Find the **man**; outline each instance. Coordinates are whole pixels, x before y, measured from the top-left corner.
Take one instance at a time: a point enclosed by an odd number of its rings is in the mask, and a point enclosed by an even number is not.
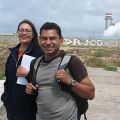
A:
[[[80,96],[84,98],[91,99],[93,99],[95,95],[94,90],[95,92],[95,89],[93,85],[88,76],[87,71],[82,62],[76,56],[72,56],[70,62],[68,66],[68,70],[66,71],[62,69],[58,70],[58,68],[62,58],[66,53],[62,50],[60,50],[60,46],[63,42],[63,38],[62,36],[60,27],[57,24],[48,22],[44,24],[43,25],[40,30],[40,37],[39,44],[44,53],[44,56],[42,57],[37,70],[36,75],[36,81],[37,85],[35,86],[31,83],[28,84],[26,88],[26,92],[29,94],[33,94],[36,89],[38,92],[37,101],[36,99],[37,105],[37,113],[38,119],[43,120],[77,120],[77,108],[76,103],[73,97],[68,93],[62,90],[58,82],[58,80],[70,87],[70,88]],[[73,79],[71,76],[74,76],[76,82],[73,84]],[[32,76],[32,72],[28,74]],[[71,73],[73,74],[71,75],[69,74]],[[68,72],[69,71],[71,71],[70,73]]]

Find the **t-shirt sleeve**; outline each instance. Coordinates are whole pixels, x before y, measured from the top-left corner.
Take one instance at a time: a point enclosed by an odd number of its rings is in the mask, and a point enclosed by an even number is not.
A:
[[[68,65],[68,68],[72,76],[75,80],[79,82],[83,79],[88,76],[88,73],[86,68],[81,60],[76,56],[73,56],[72,54],[70,61]]]

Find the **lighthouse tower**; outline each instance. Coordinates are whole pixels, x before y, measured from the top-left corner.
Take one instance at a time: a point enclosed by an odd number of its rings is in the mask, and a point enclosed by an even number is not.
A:
[[[112,26],[112,19],[113,21],[112,17],[112,13],[106,13],[105,18],[105,31],[111,24]]]

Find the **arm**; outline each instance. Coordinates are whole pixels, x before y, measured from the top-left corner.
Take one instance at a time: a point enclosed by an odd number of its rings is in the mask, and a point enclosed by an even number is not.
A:
[[[56,75],[55,73],[56,78],[60,80],[64,83],[70,86],[72,79],[76,80],[77,81],[75,85],[74,86],[73,88],[72,86],[72,90],[78,94],[80,96],[84,98],[90,99],[90,100],[94,98],[95,94],[95,88],[88,76],[87,71],[85,67],[81,61],[78,59],[80,58],[78,58],[74,56],[74,57],[71,58],[68,68],[70,72],[71,76],[64,70],[60,70],[56,71]]]
[[[86,98],[92,100],[94,98],[95,94],[95,88],[88,76],[86,77],[79,82],[75,82],[77,83],[73,86],[72,85],[72,90],[80,96],[84,98]],[[72,79],[65,70],[59,70],[55,72],[56,75],[55,75],[57,79],[61,80],[61,81],[69,86],[71,86],[71,83]]]
[[[82,81],[77,83],[77,84],[72,87],[72,90],[78,94],[80,96],[84,98],[86,98],[92,100],[95,96],[95,88],[91,81],[90,80],[88,76],[87,77],[82,80]]]

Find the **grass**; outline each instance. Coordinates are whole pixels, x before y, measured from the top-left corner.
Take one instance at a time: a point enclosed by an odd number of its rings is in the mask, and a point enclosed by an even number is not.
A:
[[[116,66],[120,67],[120,61],[118,59],[117,61],[113,61],[113,64]]]
[[[105,69],[103,70],[111,71],[115,71],[116,72],[118,70],[117,67],[113,66],[107,66],[103,68]]]
[[[4,77],[4,74],[2,73],[0,73],[0,79],[1,81]]]
[[[111,52],[112,51],[104,50],[98,50],[94,52],[93,55],[93,56],[98,57],[109,57]]]
[[[89,47],[77,46],[79,47],[75,46],[63,46],[65,45],[61,46],[61,49],[63,49],[68,53],[77,55],[86,65],[86,66],[93,67],[104,68],[106,70],[113,71],[117,71],[117,67],[120,67],[120,48],[106,47],[93,47],[87,46]],[[3,79],[4,75],[3,71],[4,71],[5,68],[4,67],[7,57],[9,53],[7,51],[5,54],[0,56],[0,79]],[[6,51],[8,47],[14,46],[16,46],[14,45],[18,43],[8,42],[9,41],[1,43],[0,41],[0,50],[1,54],[5,49]]]
[[[105,62],[101,59],[96,57],[90,57],[92,58],[88,58],[85,62],[87,66],[92,67],[100,67],[98,68],[102,67],[105,67],[106,66]]]

